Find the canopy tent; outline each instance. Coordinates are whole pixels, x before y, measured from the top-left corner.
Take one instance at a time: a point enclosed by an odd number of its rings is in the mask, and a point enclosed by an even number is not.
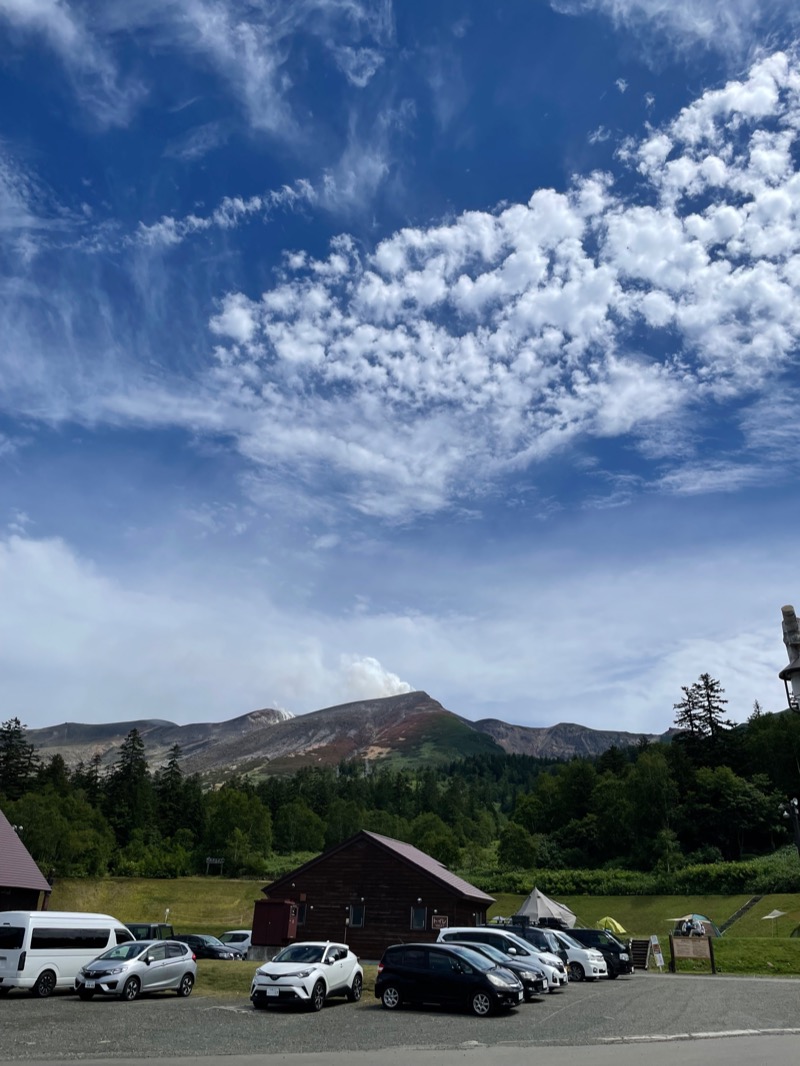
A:
[[[775,909],[763,916],[761,920],[772,920],[772,930],[773,936],[777,936],[777,919],[789,913],[776,909]]]
[[[615,934],[624,934],[626,931],[620,923],[611,916],[606,916],[598,920],[598,927]]]
[[[532,923],[540,922],[544,918],[559,919],[569,928],[575,927],[578,918],[569,908],[551,899],[535,887],[518,910],[515,917],[525,917]]]

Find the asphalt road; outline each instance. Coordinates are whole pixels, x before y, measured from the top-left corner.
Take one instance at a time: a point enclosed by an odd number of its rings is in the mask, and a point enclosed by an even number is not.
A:
[[[94,1060],[173,1060],[239,1056],[264,1058],[297,1066],[334,1063],[343,1051],[342,1061],[377,1061],[374,1052],[383,1051],[380,1062],[395,1061],[401,1066],[439,1062],[478,1063],[489,1046],[496,1066],[503,1062],[524,1061],[515,1051],[542,1045],[566,1045],[576,1050],[591,1045],[606,1045],[601,1059],[613,1064],[641,1062],[647,1041],[647,1060],[667,1062],[658,1057],[679,1041],[681,1062],[782,1062],[780,1047],[790,1046],[792,1066],[800,1059],[800,980],[639,974],[612,982],[570,985],[567,990],[497,1017],[477,1018],[465,1013],[413,1008],[389,1013],[369,994],[357,1005],[332,1000],[318,1015],[285,1008],[254,1012],[246,998],[220,999],[194,994],[186,1000],[167,993],[130,1003],[98,998],[86,1003],[63,993],[41,1001],[16,992],[0,1001],[0,1063],[26,1061],[30,1064],[80,1059]],[[761,1053],[748,1059],[734,1056],[734,1049],[755,1040]],[[712,1043],[725,1045],[718,1060],[710,1058]],[[705,1058],[695,1059],[689,1049],[703,1046]],[[709,1041],[710,1034],[731,1034],[721,1041]],[[560,1061],[555,1051],[547,1056],[549,1064]]]

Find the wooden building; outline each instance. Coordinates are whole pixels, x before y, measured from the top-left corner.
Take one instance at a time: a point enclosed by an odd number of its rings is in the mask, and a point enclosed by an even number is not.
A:
[[[448,870],[443,864],[409,844],[368,831],[361,831],[351,838],[263,888],[272,910],[283,901],[289,915],[291,907],[296,906],[296,934],[283,936],[283,943],[299,940],[337,940],[347,942],[360,957],[379,960],[385,948],[392,943],[435,940],[440,929],[449,926],[472,926],[485,923],[487,909],[495,900]],[[260,905],[256,903],[253,944],[258,946],[257,927],[268,928],[258,917]]]
[[[15,829],[0,810],[0,911],[15,910],[31,910],[46,909],[52,887],[41,872]]]

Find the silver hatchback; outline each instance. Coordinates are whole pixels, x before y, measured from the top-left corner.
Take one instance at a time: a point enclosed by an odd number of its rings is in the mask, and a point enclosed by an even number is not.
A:
[[[197,968],[194,954],[188,945],[172,940],[148,940],[124,943],[111,948],[83,967],[75,979],[75,991],[82,1000],[89,1000],[97,993],[117,996],[125,1000],[135,1000],[140,994],[164,990],[173,990],[183,997],[190,995],[195,981]]]

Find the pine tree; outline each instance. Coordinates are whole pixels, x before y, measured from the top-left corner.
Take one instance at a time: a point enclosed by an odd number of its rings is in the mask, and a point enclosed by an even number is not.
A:
[[[682,686],[683,699],[679,702],[674,704],[673,708],[676,712],[674,722],[679,729],[686,731],[693,737],[702,736],[704,731],[700,719],[697,684],[690,687]]]
[[[719,681],[713,678],[707,673],[703,673],[693,687],[697,694],[699,717],[706,735],[716,740],[719,735],[733,726],[733,722],[724,718],[724,707],[728,702],[723,696],[724,690]]]
[[[40,767],[40,760],[33,745],[27,741],[25,734],[26,727],[20,722],[19,718],[14,717],[0,725],[0,793],[10,800],[16,800],[26,792],[33,784]]]

